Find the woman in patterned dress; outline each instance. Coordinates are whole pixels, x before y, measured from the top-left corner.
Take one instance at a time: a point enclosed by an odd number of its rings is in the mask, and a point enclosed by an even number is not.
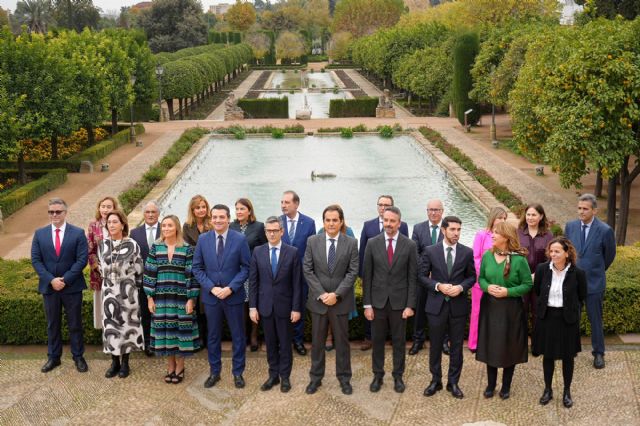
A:
[[[140,254],[140,248],[134,240],[128,237],[129,230],[126,215],[117,209],[106,215],[106,227],[109,233],[109,238],[102,241],[98,249],[98,256],[102,281],[103,319],[103,349],[105,353],[111,354],[112,364],[105,374],[108,379],[117,375],[121,378],[125,378],[130,374],[129,355],[132,350],[144,350],[144,340],[139,307],[138,290],[142,284],[143,266],[143,261]]]
[[[195,305],[200,290],[196,281],[192,279],[191,271],[194,248],[183,241],[179,218],[170,214],[161,221],[161,240],[153,244],[145,264],[144,287],[147,298],[149,310],[153,316],[151,326],[151,349],[157,353],[168,357],[167,373],[164,379],[166,383],[178,384],[184,379],[185,367],[185,357],[192,355],[200,346],[199,341],[198,325],[195,314]]]
[[[90,287],[93,291],[94,315],[94,328],[98,329],[102,329],[102,295],[101,291],[102,279],[99,268],[98,251],[101,241],[109,237],[108,231],[106,228],[106,215],[110,212],[118,209],[118,205],[117,201],[114,197],[108,196],[98,201],[94,220],[90,222],[87,232],[88,248],[88,260],[90,268]]]

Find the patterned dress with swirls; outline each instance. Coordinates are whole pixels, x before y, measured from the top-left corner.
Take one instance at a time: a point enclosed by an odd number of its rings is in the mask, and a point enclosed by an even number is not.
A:
[[[198,325],[195,313],[186,314],[186,304],[189,299],[197,299],[199,292],[199,286],[192,276],[191,271],[194,248],[186,244],[175,248],[172,258],[169,259],[167,246],[164,242],[153,243],[145,263],[144,288],[146,295],[154,299],[156,310],[152,317],[151,328],[151,347],[157,355],[172,355],[186,356],[191,355],[196,350],[200,348]]]
[[[100,243],[98,251],[102,281],[103,319],[103,349],[105,353],[117,356],[127,354],[135,350],[144,350],[144,341],[138,296],[138,289],[142,286],[143,266],[143,261],[140,254],[140,248],[132,238],[124,238],[120,241],[104,240]]]

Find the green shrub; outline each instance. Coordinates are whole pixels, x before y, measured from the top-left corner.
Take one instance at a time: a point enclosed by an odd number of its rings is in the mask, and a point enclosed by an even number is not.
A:
[[[353,133],[352,129],[347,127],[348,128],[342,128],[340,132],[342,138],[351,138],[353,137]]]
[[[246,116],[250,118],[289,118],[289,106],[287,97],[283,97],[279,98],[269,98],[247,99],[240,99],[238,102],[238,106],[244,110]]]
[[[36,199],[66,182],[67,178],[67,169],[53,169],[40,178],[17,188],[0,197],[0,207],[5,218]]]
[[[223,128],[218,128],[212,131],[215,133],[222,134],[235,134],[239,130],[243,130],[247,134],[251,134],[262,133],[266,134],[271,133],[276,129],[280,129],[270,125],[259,127],[246,127],[235,125]],[[300,134],[305,132],[304,126],[300,124],[295,125],[287,126],[281,129],[285,134]]]
[[[240,140],[244,139],[246,138],[246,134],[245,130],[241,127],[237,128],[233,131],[233,132],[235,139]]]
[[[128,127],[127,128],[118,132],[112,138],[105,140],[82,151],[69,158],[69,160],[74,160],[81,161],[85,160],[94,162],[105,157],[116,149],[130,142],[130,131]],[[142,124],[135,124],[134,128],[137,135],[143,134],[146,130]]]
[[[393,137],[394,131],[394,130],[391,126],[385,125],[380,127],[379,132],[380,136],[384,138],[389,138]]]
[[[366,132],[368,131],[367,127],[363,124],[360,124],[356,126],[351,129],[355,132]]]
[[[273,138],[278,139],[282,139],[284,136],[284,131],[281,129],[275,128],[277,129],[273,129],[271,133]]]
[[[460,35],[456,41],[453,52],[453,64],[454,68],[452,84],[452,95],[455,111],[460,124],[465,125],[464,112],[473,108],[473,112],[468,115],[468,125],[475,125],[481,117],[480,107],[470,99],[468,94],[472,87],[473,82],[470,72],[479,50],[479,42],[478,35],[474,32],[465,32]]]
[[[58,160],[36,161],[25,161],[25,170],[30,171],[34,170],[53,169],[65,169],[69,172],[79,172],[81,164],[80,160],[72,160],[69,159],[65,160]],[[9,161],[5,160],[0,162],[0,169],[17,169],[18,166],[16,161]]]
[[[345,100],[337,99],[330,100],[329,116],[332,118],[347,117],[375,117],[376,112],[376,108],[378,104],[378,98],[372,97],[363,97],[365,98],[349,99]]]

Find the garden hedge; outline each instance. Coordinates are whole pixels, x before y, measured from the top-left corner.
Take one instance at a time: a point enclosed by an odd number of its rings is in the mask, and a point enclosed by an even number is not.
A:
[[[350,99],[343,100],[341,99],[334,99],[330,100],[329,118],[352,117],[376,117],[376,110],[379,100],[375,97],[362,97],[364,98]]]
[[[13,261],[0,259],[0,344],[46,344],[46,325],[41,296],[37,293],[38,281],[37,276],[28,259]],[[607,290],[605,294],[603,318],[605,332],[619,334],[640,332],[640,247],[618,247],[618,253],[615,261],[607,273]],[[93,329],[92,293],[88,290],[84,292],[82,309],[85,343],[101,344],[101,331]],[[364,318],[362,310],[361,287],[359,279],[356,283],[356,298],[359,314],[349,322],[349,335],[351,339],[362,339],[364,331]],[[582,333],[588,334],[590,330],[584,311],[581,325]],[[310,341],[311,321],[306,321],[305,326],[306,340]],[[408,321],[407,336],[412,335],[411,325],[414,321]],[[63,328],[63,338],[68,341],[66,324]],[[84,272],[88,282],[88,267]]]
[[[5,218],[18,210],[41,196],[63,184],[67,179],[67,169],[53,169],[40,178],[17,188],[1,197],[0,198],[0,207]]]
[[[286,96],[279,98],[268,98],[246,99],[240,99],[238,102],[238,106],[245,112],[245,116],[249,118],[289,118],[289,106],[288,99]]]

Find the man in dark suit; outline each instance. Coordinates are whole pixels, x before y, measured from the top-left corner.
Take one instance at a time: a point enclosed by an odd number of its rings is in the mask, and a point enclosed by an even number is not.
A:
[[[159,207],[155,201],[148,201],[143,207],[144,224],[140,225],[131,231],[130,236],[140,246],[140,253],[144,263],[146,261],[149,251],[154,241],[160,237],[159,215],[160,215]],[[145,354],[150,357],[154,355],[150,345],[150,329],[151,315],[148,308],[147,303],[140,303],[141,320],[145,344]],[[147,297],[142,286],[139,290],[139,301],[146,301]]]
[[[476,276],[472,249],[458,243],[462,223],[460,219],[454,216],[447,216],[442,221],[443,241],[427,247],[423,255],[419,277],[420,284],[429,291],[426,302],[426,311],[429,323],[430,350],[429,355],[429,367],[433,378],[424,392],[424,396],[431,396],[442,389],[442,371],[441,367],[442,353],[442,345],[446,331],[449,330],[449,338],[451,342],[447,389],[456,398],[462,399],[464,395],[458,385],[463,362],[463,344],[465,328],[469,307],[467,292],[475,282]]]
[[[282,243],[283,227],[282,221],[273,215],[265,220],[265,232],[268,243],[255,248],[252,255],[249,277],[249,296],[250,318],[255,323],[262,319],[269,369],[269,377],[260,390],[266,391],[281,382],[281,392],[287,392],[291,389],[290,374],[292,369],[293,355],[291,342],[293,337],[293,324],[300,320],[302,309],[302,281],[301,264],[295,247]]]
[[[399,232],[401,224],[401,213],[398,207],[387,207],[383,215],[384,223],[384,233],[372,238],[367,245],[364,257],[363,284],[363,300],[365,317],[372,322],[373,349],[372,354],[372,367],[374,378],[370,386],[371,393],[379,391],[383,383],[385,350],[385,342],[388,331],[390,330],[393,348],[393,366],[394,390],[400,393],[405,391],[403,377],[405,366],[406,324],[408,318],[414,315],[417,272],[417,251],[415,242]]]
[[[87,363],[83,357],[84,351],[82,319],[82,292],[86,287],[83,271],[88,259],[88,243],[83,230],[66,222],[67,205],[61,198],[54,198],[48,201],[48,213],[51,224],[36,230],[32,241],[31,254],[32,265],[39,277],[38,291],[43,297],[47,323],[48,345],[48,360],[40,370],[45,374],[61,364],[62,347],[61,324],[61,313],[63,306],[67,317],[72,355],[77,371],[84,372],[88,371]]]
[[[416,242],[418,254],[418,270],[420,270],[421,260],[426,248],[443,240],[443,234],[441,231],[441,225],[444,208],[442,201],[438,199],[428,200],[427,207],[428,220],[414,225],[411,239]],[[423,349],[426,338],[425,327],[427,322],[424,308],[426,304],[428,290],[422,286],[418,285],[416,292],[416,312],[414,318],[413,341],[412,346],[409,351],[409,355],[416,355],[419,351]],[[447,343],[448,339],[445,339],[443,348],[448,355],[449,347]]]
[[[362,280],[363,274],[363,264],[364,256],[368,240],[382,233],[384,229],[383,224],[383,214],[386,208],[389,207],[394,206],[394,198],[390,195],[379,195],[377,202],[377,209],[378,217],[365,222],[364,223],[361,233],[359,251],[359,276]],[[365,337],[360,349],[364,351],[371,349],[371,322],[365,318]],[[401,222],[400,229],[400,233],[403,235],[408,236],[408,226],[405,222]]]
[[[204,383],[204,388],[210,388],[220,380],[221,362],[221,342],[223,326],[223,318],[226,318],[231,333],[233,354],[232,358],[234,382],[235,388],[242,388],[246,385],[242,375],[245,368],[245,354],[246,346],[244,322],[244,303],[245,295],[244,284],[249,274],[250,252],[248,244],[243,234],[229,229],[230,213],[228,206],[219,204],[211,209],[212,230],[200,235],[195,250],[192,271],[201,287],[201,295],[204,306],[208,329],[207,338],[208,359],[210,367],[210,375]]]
[[[329,327],[331,327],[336,353],[336,373],[343,394],[352,394],[351,377],[350,348],[348,338],[348,314],[353,308],[353,288],[358,272],[358,253],[356,240],[340,232],[344,222],[344,213],[339,205],[330,205],[323,210],[323,222],[325,233],[313,236],[308,239],[303,265],[303,272],[309,286],[307,307],[311,313],[312,323],[312,340],[310,382],[306,389],[307,394],[314,394],[320,386],[325,372],[325,344]]]
[[[284,215],[280,216],[284,227],[284,232],[282,240],[285,244],[292,245],[298,249],[298,255],[301,262],[304,257],[308,238],[316,234],[316,229],[314,220],[298,211],[300,200],[298,195],[295,191],[289,190],[283,193],[281,200],[281,209]],[[303,310],[300,321],[296,322],[294,325],[293,347],[299,355],[306,355],[307,351],[304,345],[304,319],[305,315]],[[308,293],[308,286],[303,276],[302,287],[302,299],[306,300]]]
[[[613,262],[616,255],[616,244],[613,230],[608,225],[597,218],[597,201],[595,196],[591,194],[584,194],[579,197],[578,206],[579,220],[568,222],[565,228],[565,234],[575,247],[578,255],[577,266],[586,272],[587,280],[586,310],[591,327],[592,352],[594,359],[593,364],[596,369],[601,369],[605,367],[604,355],[605,349],[602,315],[604,294],[606,285],[606,271]]]

